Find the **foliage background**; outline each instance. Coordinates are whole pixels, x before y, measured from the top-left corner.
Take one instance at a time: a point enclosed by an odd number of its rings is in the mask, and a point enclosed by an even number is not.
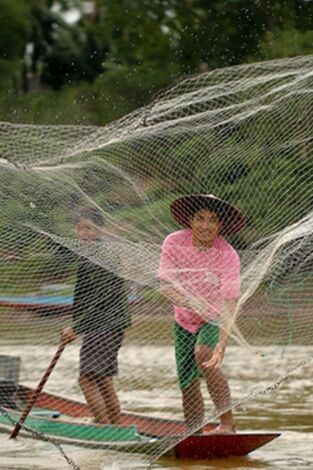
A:
[[[182,76],[234,64],[246,63],[275,58],[309,54],[313,52],[313,0],[307,0],[76,0],[0,0],[0,121],[48,124],[67,124],[71,123],[104,125],[151,101],[153,95]]]
[[[79,124],[104,125],[150,102],[154,95],[182,77],[224,66],[313,53],[313,0],[102,0],[0,0],[0,120],[19,123],[40,124]],[[284,155],[275,155],[275,163],[266,172],[256,166],[257,157],[264,151],[264,143],[247,134],[245,144],[225,139],[224,145],[239,158],[215,166],[215,175],[219,174],[219,182],[212,178],[209,161],[194,177],[199,186],[188,188],[190,167],[197,173],[197,149],[203,148],[204,141],[218,149],[212,136],[199,134],[187,143],[177,142],[172,151],[171,167],[163,164],[164,174],[149,174],[149,160],[143,163],[140,146],[133,153],[129,171],[144,169],[149,187],[145,192],[149,200],[149,207],[139,207],[129,202],[127,208],[115,207],[116,215],[125,222],[140,221],[139,228],[153,227],[154,219],[151,214],[159,214],[170,230],[176,227],[168,213],[168,205],[175,195],[185,191],[204,191],[208,189],[232,200],[240,193],[244,180],[251,191],[251,198],[246,194],[236,201],[244,209],[248,199],[251,206],[259,204],[252,195],[255,188],[261,194],[270,194],[274,187],[273,179],[284,165]],[[28,202],[29,180],[14,178],[9,172],[1,179],[2,215],[0,223],[1,253],[14,255],[15,261],[9,265],[5,256],[0,262],[7,284],[2,283],[2,290],[12,290],[11,279],[24,276],[23,289],[28,290],[27,282],[42,284],[43,276],[65,278],[72,276],[74,261],[65,249],[57,245],[52,248],[50,242],[25,231],[23,240],[13,229],[16,219],[20,223],[31,218],[31,208],[23,203],[23,197]],[[43,184],[40,188],[36,182],[41,209],[49,211],[49,217],[41,223],[47,227],[54,223],[61,226],[67,216],[62,208],[63,192],[54,195],[55,206],[46,208],[43,202],[53,200],[48,197],[50,189]],[[244,234],[233,241],[237,248],[246,248],[257,232],[258,237],[265,235],[274,227],[265,224],[263,212],[256,207],[254,220]],[[286,186],[296,188],[300,177],[302,186],[308,193],[312,189],[310,178],[312,164],[309,159],[302,159],[301,168],[290,171],[285,181]],[[164,185],[175,167],[176,160],[180,162],[182,173],[181,183],[164,191]],[[288,201],[277,200],[285,224],[297,197],[296,191]],[[151,142],[151,154],[162,159],[162,146]],[[101,207],[105,205],[102,192],[90,194]],[[45,256],[33,257],[39,246]],[[31,279],[26,274],[31,264],[33,274]],[[14,214],[15,221],[8,220],[5,214]],[[85,182],[89,178],[83,172],[79,177]],[[309,102],[308,115],[313,107]]]

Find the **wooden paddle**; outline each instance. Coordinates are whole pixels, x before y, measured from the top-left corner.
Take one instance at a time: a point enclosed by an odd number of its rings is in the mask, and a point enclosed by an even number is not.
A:
[[[63,340],[59,346],[57,350],[46,371],[42,377],[37,387],[33,392],[23,412],[20,417],[19,421],[16,423],[14,428],[9,438],[15,438],[18,434],[29,413],[34,405],[40,393],[54,368],[62,354],[66,344]]]

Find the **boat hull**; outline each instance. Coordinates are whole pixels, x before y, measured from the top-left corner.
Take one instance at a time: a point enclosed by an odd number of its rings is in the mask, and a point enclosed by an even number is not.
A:
[[[177,444],[175,446],[173,450],[175,458],[180,459],[205,460],[209,459],[233,457],[236,456],[244,456],[268,443],[279,436],[279,433],[239,433],[237,434],[221,434],[195,435],[189,436]]]
[[[203,430],[202,434],[187,435],[184,423],[178,420],[156,418],[133,413],[122,413],[121,419],[118,426],[102,426],[97,424],[82,422],[83,417],[88,418],[90,414],[88,407],[83,403],[42,391],[35,405],[45,410],[35,411],[29,415],[26,421],[27,429],[22,429],[20,435],[40,439],[43,434],[62,443],[97,449],[109,449],[122,452],[152,455],[163,454],[165,449],[171,449],[165,454],[180,459],[204,460],[246,455],[278,437],[280,433],[248,433],[224,434],[212,433],[217,423],[209,423]],[[14,423],[19,420],[20,412],[3,406],[0,415],[0,431],[10,433]],[[33,390],[19,384],[15,393],[18,400],[26,403],[30,398]],[[62,419],[63,415],[67,419]]]
[[[280,433],[241,433],[233,435],[211,435],[189,436],[177,444],[177,438],[172,436],[166,443],[167,447],[171,445],[171,439],[173,444],[173,448],[166,452],[166,456],[182,460],[206,460],[239,456],[244,456],[261,447],[280,436]],[[155,455],[159,452],[164,453],[164,440],[156,438],[142,442],[122,441],[123,442],[105,441],[97,441],[80,439],[56,435],[51,435],[51,439],[56,439],[59,443],[94,449],[103,449],[121,452],[148,455]],[[5,432],[10,433],[12,430],[12,426],[0,424],[0,432]],[[20,435],[27,438],[37,438],[28,431],[21,430]]]

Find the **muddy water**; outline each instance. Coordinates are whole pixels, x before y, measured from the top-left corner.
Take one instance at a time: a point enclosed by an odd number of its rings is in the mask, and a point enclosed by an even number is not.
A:
[[[178,461],[162,458],[155,463],[155,468],[166,470],[260,469],[283,470],[313,469],[313,399],[312,362],[297,370],[275,390],[264,395],[254,397],[236,410],[237,426],[239,430],[278,431],[282,432],[282,436],[244,458],[234,458],[203,462]],[[120,355],[120,375],[118,381],[118,388],[123,408],[132,411],[143,412],[162,417],[168,416],[178,418],[182,418],[180,395],[176,382],[173,351],[170,345],[153,345],[145,349],[139,344],[131,343],[122,349]],[[262,356],[250,354],[245,350],[237,346],[229,346],[224,369],[229,378],[234,400],[241,398],[255,387],[266,387],[272,383],[288,369],[292,368],[296,363],[313,356],[313,347],[268,348]],[[8,435],[0,434],[0,469],[30,470],[71,469],[59,451],[50,443],[34,441],[29,439],[8,440]],[[101,450],[88,450],[65,445],[65,452],[81,470],[119,470],[149,468],[149,463],[142,457],[133,457],[117,455]],[[1,354],[19,355],[23,358],[21,374],[21,382],[34,387],[56,349],[55,345],[35,346],[26,344],[19,346],[1,343]],[[65,350],[64,355],[54,371],[46,387],[48,391],[81,399],[77,378],[78,345],[72,344]],[[211,400],[207,399],[208,414],[212,413]]]

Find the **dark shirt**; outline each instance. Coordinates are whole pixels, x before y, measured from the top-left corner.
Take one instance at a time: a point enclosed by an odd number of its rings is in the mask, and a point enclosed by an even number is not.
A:
[[[73,326],[75,332],[79,334],[94,331],[102,331],[108,329],[126,329],[130,324],[130,313],[127,294],[125,287],[124,280],[116,274],[90,261],[86,258],[80,258],[77,274],[77,281],[75,286],[74,297]]]

